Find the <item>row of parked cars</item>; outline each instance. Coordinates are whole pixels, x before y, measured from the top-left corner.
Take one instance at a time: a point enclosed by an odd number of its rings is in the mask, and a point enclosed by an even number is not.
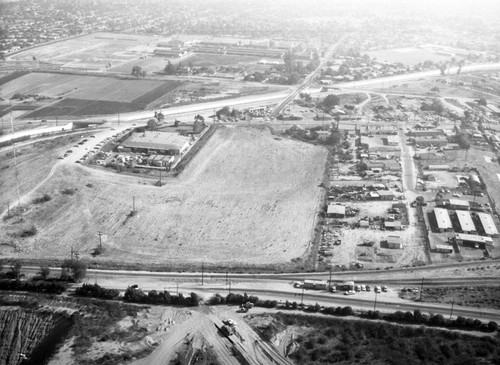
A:
[[[362,291],[370,292],[372,289],[370,285],[355,285],[353,290],[344,291],[344,295],[353,295],[357,292],[364,292]],[[387,292],[387,290],[388,290],[386,286],[374,286],[373,290],[374,290],[375,293]],[[332,288],[332,292],[337,292],[337,288]]]

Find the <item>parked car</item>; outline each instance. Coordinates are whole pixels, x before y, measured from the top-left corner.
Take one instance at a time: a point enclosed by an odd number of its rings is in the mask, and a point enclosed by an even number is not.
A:
[[[344,295],[353,295],[356,293],[352,290],[348,290],[350,291],[346,291],[345,290]]]

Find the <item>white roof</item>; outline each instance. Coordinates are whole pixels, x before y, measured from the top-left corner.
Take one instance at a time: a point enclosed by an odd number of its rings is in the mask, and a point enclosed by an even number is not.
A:
[[[449,199],[449,204],[452,205],[457,206],[470,207],[470,205],[468,201],[459,199]]]
[[[327,214],[338,214],[345,215],[345,206],[339,205],[328,205]]]
[[[442,208],[434,208],[434,211],[438,226],[441,229],[452,229],[452,224],[447,210]]]
[[[499,234],[498,230],[495,224],[491,215],[484,213],[477,213],[478,216],[480,220],[482,226],[486,234],[494,236]]]
[[[456,239],[458,239],[464,241],[476,242],[483,243],[491,243],[493,242],[492,238],[483,236],[468,234],[462,234],[458,233],[455,235]]]
[[[462,231],[467,231],[471,232],[472,231],[476,231],[476,229],[469,211],[461,211],[457,210],[456,212]]]

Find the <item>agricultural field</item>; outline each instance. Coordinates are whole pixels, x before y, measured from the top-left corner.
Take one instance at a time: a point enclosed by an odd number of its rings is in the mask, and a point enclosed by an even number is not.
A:
[[[35,58],[37,61],[60,65],[62,67],[66,68],[90,70],[104,70],[130,61],[151,54],[158,41],[158,36],[147,36],[132,34],[100,33],[95,33],[79,37],[76,37],[30,49],[13,55],[7,58],[8,60],[21,62],[26,61],[31,61]]]
[[[218,130],[177,179],[165,180],[166,184],[160,188],[155,186],[154,181],[132,176],[126,176],[76,165],[62,164],[55,172],[53,177],[38,191],[37,195],[49,194],[53,200],[37,205],[31,205],[17,217],[0,223],[0,239],[15,246],[20,256],[47,258],[65,257],[72,244],[80,251],[81,257],[90,257],[98,242],[96,232],[102,230],[105,253],[93,259],[119,262],[164,265],[203,261],[208,264],[258,265],[279,264],[307,255],[314,231],[316,217],[322,197],[321,183],[327,152],[324,148],[287,139],[276,139],[269,131],[260,129],[223,127]],[[15,221],[20,219],[36,226],[39,231],[34,238],[17,238]],[[131,215],[132,197],[135,197],[136,213]],[[69,189],[76,192],[71,195],[60,193]]]

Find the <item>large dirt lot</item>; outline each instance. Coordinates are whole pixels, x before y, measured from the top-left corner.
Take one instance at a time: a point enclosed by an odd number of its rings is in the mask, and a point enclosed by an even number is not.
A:
[[[314,231],[315,218],[322,196],[321,182],[327,153],[327,149],[287,139],[276,139],[268,131],[250,128],[220,128],[177,179],[168,180],[163,187],[155,187],[152,181],[64,163],[59,166],[52,177],[35,195],[49,194],[53,199],[42,204],[31,205],[20,215],[0,223],[0,240],[15,246],[18,256],[40,258],[66,258],[72,246],[79,250],[81,257],[89,257],[98,244],[97,232],[101,230],[105,253],[92,260],[99,260],[168,265],[181,262],[227,263],[257,265],[286,262],[306,254]],[[39,232],[33,237],[19,238],[20,221],[22,225],[34,224]],[[136,215],[130,215],[133,197],[135,197]],[[63,194],[64,189],[72,189],[75,194]]]
[[[98,33],[68,39],[60,42],[56,42],[15,54],[9,57],[9,60],[22,61],[30,61],[35,57],[39,61],[57,64],[67,68],[80,68],[94,70],[101,69],[105,69],[110,66],[115,66],[129,61],[150,53],[157,44],[158,38],[154,36],[146,36],[131,34]]]

